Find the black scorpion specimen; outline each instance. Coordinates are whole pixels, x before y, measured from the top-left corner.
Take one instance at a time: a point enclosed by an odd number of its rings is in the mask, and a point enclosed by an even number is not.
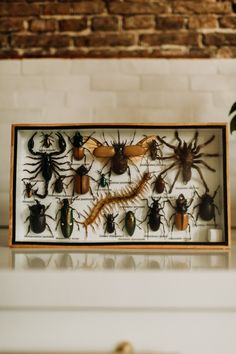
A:
[[[34,151],[34,138],[38,132],[35,132],[29,140],[28,143],[28,151],[35,157],[29,156],[29,157],[37,162],[29,163],[24,164],[30,166],[35,166],[36,168],[32,170],[25,169],[23,170],[34,176],[26,179],[30,180],[34,180],[41,172],[43,178],[45,182],[45,187],[44,194],[37,193],[38,189],[33,193],[40,198],[45,198],[48,194],[48,186],[54,172],[55,176],[60,176],[59,172],[69,170],[60,167],[66,163],[62,162],[57,161],[65,157],[66,156],[59,156],[64,153],[66,149],[66,143],[61,133],[57,132],[59,149],[58,151],[48,152]]]
[[[175,161],[162,171],[159,175],[164,175],[167,171],[177,167],[178,170],[169,191],[171,193],[176,182],[181,172],[182,172],[182,179],[184,184],[186,184],[191,180],[192,174],[192,169],[194,169],[198,172],[207,193],[209,189],[204,178],[201,170],[199,165],[204,166],[210,171],[215,172],[215,169],[209,166],[202,158],[207,157],[217,157],[220,155],[216,153],[201,153],[202,148],[208,145],[214,140],[215,136],[213,135],[206,141],[203,143],[198,145],[198,132],[195,132],[194,136],[190,142],[188,143],[180,138],[177,130],[175,133],[175,137],[179,143],[175,146],[167,142],[162,138],[157,135],[157,139],[168,147],[173,150],[173,154],[169,156],[163,157],[159,157],[161,160],[174,159]]]

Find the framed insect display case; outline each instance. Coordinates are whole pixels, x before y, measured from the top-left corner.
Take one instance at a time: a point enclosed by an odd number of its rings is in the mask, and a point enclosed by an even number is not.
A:
[[[135,125],[131,124],[81,124],[59,125],[12,125],[11,187],[10,194],[10,226],[9,245],[13,247],[68,247],[171,248],[203,248],[213,249],[228,248],[230,244],[230,220],[228,166],[228,132],[227,125],[222,123],[182,125],[150,124]]]

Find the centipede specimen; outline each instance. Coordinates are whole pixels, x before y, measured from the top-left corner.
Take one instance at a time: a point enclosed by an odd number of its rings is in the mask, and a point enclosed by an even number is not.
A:
[[[82,223],[86,230],[86,235],[88,226],[93,224],[103,209],[107,206],[111,204],[119,204],[123,205],[129,201],[134,199],[142,195],[146,187],[147,182],[151,179],[151,174],[150,172],[146,172],[141,179],[136,185],[134,188],[130,188],[113,194],[114,195],[108,195],[105,197],[97,201],[97,202],[92,209],[90,214]]]

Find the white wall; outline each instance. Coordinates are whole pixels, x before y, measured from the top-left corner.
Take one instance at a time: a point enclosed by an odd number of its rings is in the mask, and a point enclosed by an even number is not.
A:
[[[231,105],[236,99],[236,59],[205,60],[125,59],[119,60],[113,59],[83,60],[39,59],[29,60],[0,60],[0,121],[1,125],[0,134],[0,225],[8,225],[10,138],[10,124],[15,123],[37,123],[108,122],[186,122],[229,121],[228,114]],[[230,144],[232,199],[233,222],[236,226],[236,189],[234,181],[236,181],[236,134]]]

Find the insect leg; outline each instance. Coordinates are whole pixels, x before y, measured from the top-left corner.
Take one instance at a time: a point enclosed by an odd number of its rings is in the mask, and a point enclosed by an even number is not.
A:
[[[44,197],[45,199],[48,194],[48,189],[49,181],[45,181],[44,190],[44,194],[42,194],[38,193],[38,188],[35,192],[35,195],[38,197],[43,199]]]
[[[26,158],[29,158],[35,160],[41,160],[41,156],[37,157],[32,157],[34,156],[27,155]]]
[[[206,153],[199,153],[199,154],[194,156],[194,159],[197,159],[203,157],[219,157],[219,154],[215,153],[208,154]]]
[[[169,224],[164,214],[160,214],[164,219],[167,225],[169,226]]]
[[[45,208],[45,212],[48,210],[51,205],[51,203]]]
[[[176,166],[180,163],[177,161],[174,162],[169,166],[165,169],[159,174],[160,176],[175,166]]]
[[[109,145],[105,137],[105,133],[103,131],[102,135],[104,140],[104,142],[108,147]],[[118,134],[119,136],[119,132],[118,130]]]
[[[195,151],[197,146],[198,137],[199,135],[198,131],[196,131],[193,138],[191,142],[192,145],[193,143],[193,147],[192,151]]]
[[[53,161],[54,159],[53,157],[52,161],[53,163],[59,166],[64,165],[69,163],[67,162],[63,162]],[[56,159],[55,158],[55,160],[56,160]]]
[[[38,171],[39,172],[35,174],[37,175],[33,175],[35,176],[24,178],[28,180],[33,180],[40,174],[41,170],[41,169]],[[23,178],[23,180],[24,180],[24,179]]]
[[[131,183],[131,173],[130,168],[131,167],[127,166],[127,171],[129,179],[129,183]]]
[[[30,224],[28,225],[27,234],[25,235],[28,235],[30,231]]]
[[[178,146],[181,146],[182,145],[182,141],[179,136],[178,131],[175,131],[175,137],[178,141],[179,142]]]
[[[214,172],[216,171],[214,168],[210,167],[207,163],[202,160],[194,160],[194,164],[202,164],[211,171]]]
[[[180,168],[177,172],[173,182],[170,188],[169,193],[171,193],[176,182],[178,178],[181,171],[181,170]]]
[[[131,141],[130,141],[129,145],[133,145],[132,144],[135,138],[136,134],[136,130],[135,130]]]
[[[71,171],[71,168],[65,169],[62,168],[58,166],[56,162],[54,161],[52,161],[51,167],[52,165],[52,170],[56,173],[58,177],[60,177],[60,173],[58,172],[66,172]],[[67,177],[66,175],[65,177]]]
[[[202,173],[199,167],[194,165],[193,163],[192,168],[195,168],[199,174],[200,177],[203,183],[207,193],[208,191],[209,193],[209,189],[205,181]]]
[[[195,223],[195,221],[193,215],[191,213],[187,213],[190,217],[191,215],[191,217]]]
[[[40,159],[38,162],[32,163],[24,163],[24,166],[28,165],[29,166],[36,166],[40,164],[41,163]]]
[[[53,160],[57,160],[68,157],[68,154],[72,149],[68,151],[66,155],[60,156],[53,156],[51,155],[53,159]],[[66,163],[68,163],[67,161]]]
[[[201,203],[197,204],[196,206],[194,206],[193,210],[198,207]]]
[[[160,223],[162,225],[163,231],[163,237],[165,237],[165,231],[164,224],[161,220]]]
[[[175,221],[174,223],[173,221],[171,229],[171,233],[172,233],[175,225]],[[170,224],[172,217],[173,219],[173,215],[174,217],[176,213],[173,213],[170,218],[169,221]],[[171,205],[172,207],[172,204]]]
[[[59,218],[55,228],[56,231],[59,225],[60,219],[60,218]],[[59,209],[59,211],[60,211],[60,210]],[[58,214],[58,213],[57,212],[57,214]]]
[[[213,195],[213,199],[214,199],[217,193],[220,188],[220,184],[215,191]]]
[[[175,207],[168,198],[166,202],[168,202],[171,206],[174,210],[175,208]],[[172,217],[174,215],[173,213]]]
[[[217,209],[219,216],[220,214],[220,213],[219,209],[217,205],[213,204],[213,206]]]
[[[40,169],[41,171],[42,166],[41,162],[40,164],[36,169],[32,170],[31,171],[27,169],[23,169],[23,171],[29,172],[30,174],[38,172]]]
[[[214,135],[204,143],[199,145],[198,144],[197,150],[200,151],[200,149],[201,149],[209,144],[215,139],[215,135]]]
[[[141,175],[140,171],[136,165],[132,160],[132,159],[129,158],[128,160],[129,160],[131,164],[135,167],[140,176],[141,176]],[[131,184],[131,175],[130,168],[131,167],[127,166],[128,173],[130,180],[129,184],[130,182]]]
[[[170,148],[174,150],[175,148],[175,146],[168,143],[162,138],[158,136],[157,135],[157,139],[163,144],[164,144]]]
[[[187,206],[188,209],[191,205],[194,199],[195,193],[194,193],[192,198]]]
[[[110,160],[109,158],[102,168],[101,172],[102,174],[102,172],[106,166],[107,166],[110,161]],[[111,174],[111,170],[110,168],[110,173],[109,178]]]
[[[30,216],[28,216],[24,222],[25,223],[29,220]]]
[[[84,150],[88,151],[88,153],[90,153],[93,158],[94,158],[94,157],[90,150],[85,147],[84,146]],[[84,162],[86,165],[86,156],[85,154]]]
[[[196,224],[196,223],[198,220],[200,213],[201,212],[198,212],[196,217],[195,226]]]
[[[46,222],[46,227],[47,227],[51,235],[52,237],[53,235],[52,231],[50,227]]]

